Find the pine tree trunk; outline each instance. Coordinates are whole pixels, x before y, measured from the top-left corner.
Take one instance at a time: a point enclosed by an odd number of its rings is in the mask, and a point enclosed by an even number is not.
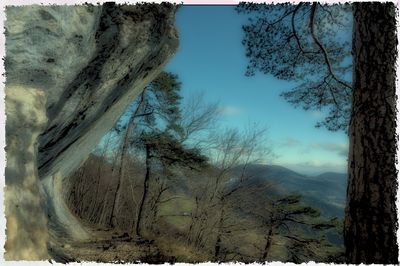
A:
[[[396,238],[397,222],[396,205],[397,179],[397,173],[395,165],[396,147],[396,121],[395,68],[397,38],[396,33],[395,8],[393,3],[354,3],[353,61],[354,65],[353,82],[353,100],[352,117],[349,130],[350,147],[349,156],[349,177],[344,235],[347,262],[356,264],[363,263],[390,263],[394,264],[398,262],[398,250]]]
[[[124,138],[122,143],[119,161],[118,176],[118,181],[116,190],[114,196],[113,201],[112,210],[109,223],[111,227],[116,227],[117,224],[116,219],[116,213],[119,201],[121,196],[121,183],[123,183],[125,176],[126,165],[125,164],[129,146],[129,142],[131,137],[132,132],[135,127],[134,121],[136,117],[142,109],[144,104],[145,96],[144,98],[145,92],[145,88],[139,97],[141,97],[138,106],[130,118],[126,129],[125,131]]]
[[[119,200],[121,192],[121,184],[123,181],[125,174],[125,166],[124,164],[126,159],[129,143],[130,135],[133,128],[133,117],[132,117],[129,122],[124,136],[123,142],[120,153],[120,157],[119,162],[117,187],[113,198],[112,210],[110,218],[110,226],[115,227],[116,227],[117,223],[116,218],[116,214]]]
[[[143,192],[142,197],[140,201],[137,216],[135,228],[135,234],[137,237],[141,237],[141,227],[140,227],[142,216],[144,204],[146,200],[147,195],[149,186],[150,172],[150,149],[149,145],[146,145],[146,170],[143,188]]]

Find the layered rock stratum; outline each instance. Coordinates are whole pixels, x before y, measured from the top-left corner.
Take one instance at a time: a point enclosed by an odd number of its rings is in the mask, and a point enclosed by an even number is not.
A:
[[[118,5],[108,3],[98,6],[10,6],[6,8],[5,32],[6,36],[6,56],[5,60],[6,78],[6,169],[5,208],[7,220],[5,258],[9,260],[48,260],[63,238],[84,239],[91,235],[67,208],[62,192],[61,185],[69,175],[81,165],[106,132],[110,130],[127,106],[161,71],[178,46],[178,37],[174,26],[175,6],[166,4]]]

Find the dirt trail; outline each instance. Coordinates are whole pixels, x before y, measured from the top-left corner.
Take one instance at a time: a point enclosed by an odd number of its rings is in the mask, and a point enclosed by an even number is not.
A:
[[[176,260],[172,257],[167,257],[163,255],[153,241],[133,239],[126,234],[119,234],[114,231],[108,231],[101,229],[94,229],[90,234],[94,236],[93,239],[84,241],[80,240],[68,240],[52,247],[52,254],[55,261],[61,262],[82,261],[111,262],[131,262],[154,263],[174,262]]]
[[[114,262],[116,261],[157,263],[175,260],[172,258],[168,258],[162,255],[159,249],[152,241],[141,239],[131,239],[128,234],[115,230],[100,227],[92,224],[76,216],[65,203],[64,196],[65,191],[62,188],[62,179],[60,175],[55,175],[52,177],[42,180],[43,193],[45,197],[45,205],[48,215],[49,220],[48,224],[50,237],[49,242],[49,254],[53,260],[64,263],[68,262],[77,261]]]

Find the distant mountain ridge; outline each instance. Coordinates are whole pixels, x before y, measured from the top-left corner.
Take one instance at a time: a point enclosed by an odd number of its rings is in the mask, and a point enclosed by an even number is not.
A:
[[[305,202],[310,205],[319,209],[324,216],[330,217],[335,216],[340,218],[344,217],[344,209],[346,197],[347,174],[328,172],[315,176],[309,176],[303,175],[282,166],[276,165],[272,165],[252,164],[247,167],[247,173],[259,182],[270,182],[275,184],[278,191],[283,194],[290,193],[297,193],[303,195]]]

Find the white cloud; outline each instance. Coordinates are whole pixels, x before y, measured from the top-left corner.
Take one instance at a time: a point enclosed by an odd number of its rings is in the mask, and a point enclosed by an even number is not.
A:
[[[231,116],[234,115],[238,115],[244,113],[243,109],[239,108],[239,107],[227,105],[228,106],[223,106],[219,108],[219,112],[223,115]]]

